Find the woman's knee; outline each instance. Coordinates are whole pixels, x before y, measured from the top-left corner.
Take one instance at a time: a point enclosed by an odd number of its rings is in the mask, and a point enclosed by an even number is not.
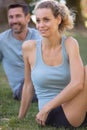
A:
[[[85,97],[87,100],[87,64],[84,68],[84,87],[82,93],[83,97],[82,95],[83,99]]]
[[[87,73],[87,65],[85,65],[84,68]]]
[[[83,85],[87,85],[87,64],[84,68],[84,76],[85,74],[84,78],[85,76],[84,80],[85,84]]]

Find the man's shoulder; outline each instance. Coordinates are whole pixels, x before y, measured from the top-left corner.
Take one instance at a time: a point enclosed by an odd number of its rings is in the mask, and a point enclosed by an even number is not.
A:
[[[30,33],[35,33],[35,34],[40,32],[35,28],[29,28],[31,27],[28,28]]]
[[[8,36],[11,31],[11,29],[9,29],[5,31],[0,33],[0,39],[4,39]]]
[[[31,37],[31,39],[36,39],[41,38],[41,36],[39,32],[36,28],[30,28],[29,26],[29,34]]]

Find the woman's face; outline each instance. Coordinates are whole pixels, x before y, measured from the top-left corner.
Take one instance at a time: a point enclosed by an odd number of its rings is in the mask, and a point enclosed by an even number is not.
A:
[[[56,19],[54,16],[51,9],[47,8],[39,8],[41,9],[37,9],[35,13],[36,17],[36,26],[39,31],[43,37],[50,37],[56,34],[57,32],[58,34],[58,25],[59,21],[58,16]]]

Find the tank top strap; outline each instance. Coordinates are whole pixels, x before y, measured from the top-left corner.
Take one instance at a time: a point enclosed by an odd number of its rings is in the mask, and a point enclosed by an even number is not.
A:
[[[41,61],[42,63],[42,59],[41,48],[41,40],[38,40],[36,44],[36,64],[40,63]]]
[[[65,45],[65,41],[67,37],[64,35],[62,38],[62,45],[63,57],[65,63],[66,59],[68,60],[68,55],[67,54]]]

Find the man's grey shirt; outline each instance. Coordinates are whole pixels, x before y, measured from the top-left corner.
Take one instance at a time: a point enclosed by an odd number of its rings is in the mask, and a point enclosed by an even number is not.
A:
[[[12,32],[12,31],[13,30],[9,29],[6,31],[0,34],[0,61],[2,61],[3,66],[4,70],[9,82],[10,86],[14,92],[18,87],[19,87],[21,83],[24,79],[24,64],[22,52],[22,46],[23,42],[27,40],[37,40],[41,39],[41,37],[39,33],[36,29],[32,28],[28,28],[28,33],[24,41],[22,41],[18,40],[17,39],[13,37]]]

